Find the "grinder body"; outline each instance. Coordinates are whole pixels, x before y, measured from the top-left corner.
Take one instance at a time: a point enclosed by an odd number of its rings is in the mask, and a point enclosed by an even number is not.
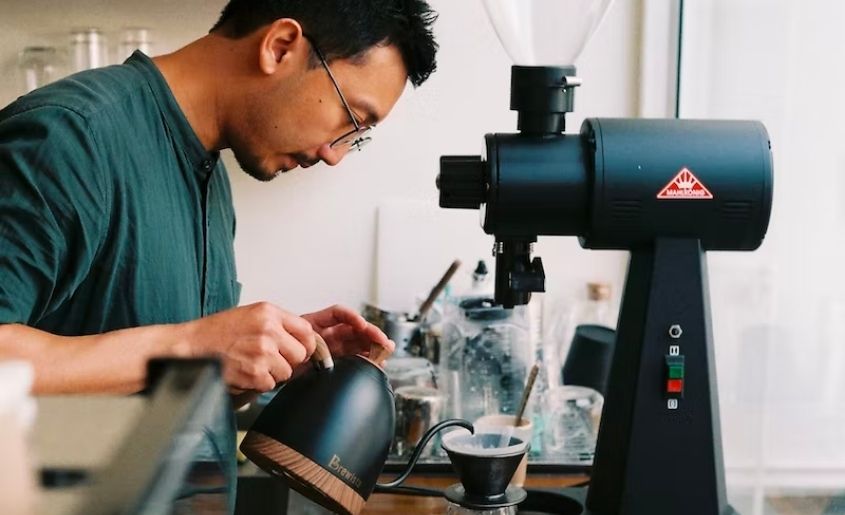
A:
[[[485,156],[458,156],[441,158],[441,207],[481,208],[483,230],[501,240],[550,235],[578,236],[584,249],[628,249],[654,241],[655,237],[699,238],[704,250],[753,250],[760,246],[767,229],[772,200],[772,159],[768,134],[762,123],[750,121],[607,119],[586,119],[578,135],[487,134]],[[688,173],[671,186],[685,169]],[[685,195],[683,186],[694,185]],[[710,194],[695,197],[702,190]],[[449,189],[456,183],[464,187]],[[659,196],[669,186],[667,195]]]

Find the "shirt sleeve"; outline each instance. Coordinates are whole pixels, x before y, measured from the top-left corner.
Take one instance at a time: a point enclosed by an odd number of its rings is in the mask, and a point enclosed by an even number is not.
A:
[[[99,159],[95,137],[85,118],[67,108],[56,106],[43,106],[17,113],[0,121],[0,323],[19,323],[34,326],[70,298],[87,275],[102,244],[108,224],[105,178],[98,168]]]

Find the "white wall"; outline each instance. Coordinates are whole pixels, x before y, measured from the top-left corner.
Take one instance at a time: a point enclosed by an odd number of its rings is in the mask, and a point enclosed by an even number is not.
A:
[[[841,95],[845,74],[838,64],[845,52],[842,30],[845,3],[821,0],[717,0],[706,2],[687,2],[681,96],[682,116],[708,118],[746,118],[763,120],[771,135],[775,169],[775,196],[770,230],[762,249],[752,254],[721,253],[710,256],[717,361],[719,366],[726,459],[738,473],[730,477],[775,490],[782,488],[840,489],[845,482],[845,304],[843,261],[845,250],[842,228],[845,223],[844,175],[845,101]],[[754,513],[762,513],[761,489],[755,490]]]
[[[441,47],[438,72],[423,87],[404,96],[389,119],[374,133],[374,141],[362,154],[353,156],[336,168],[321,166],[283,176],[270,184],[259,184],[240,172],[229,155],[238,219],[237,253],[244,302],[268,299],[298,313],[338,302],[358,307],[365,301],[387,301],[409,307],[414,297],[426,293],[454,256],[468,260],[488,256],[490,243],[478,227],[476,213],[428,211],[429,223],[410,224],[405,231],[383,230],[378,242],[377,207],[386,202],[412,213],[436,202],[435,180],[439,155],[479,153],[484,132],[515,130],[515,115],[508,110],[509,61],[487,21],[480,0],[432,0],[441,17],[435,28]],[[64,44],[70,27],[93,25],[113,32],[125,25],[151,26],[159,53],[171,50],[208,30],[225,0],[128,2],[101,0],[28,0],[0,0],[0,103],[7,103],[19,93],[14,71],[17,51],[29,44]],[[618,0],[577,65],[585,84],[577,94],[577,111],[570,119],[570,128],[576,131],[585,116],[635,116],[638,110],[640,0]],[[626,257],[622,253],[582,251],[573,238],[542,239],[536,249],[546,265],[549,290],[556,296],[570,296],[588,279],[605,279],[621,285]],[[387,262],[391,248],[398,249],[399,264]],[[382,245],[382,263],[376,264],[376,247]],[[379,272],[393,271],[379,282]],[[395,280],[400,266],[407,271]]]

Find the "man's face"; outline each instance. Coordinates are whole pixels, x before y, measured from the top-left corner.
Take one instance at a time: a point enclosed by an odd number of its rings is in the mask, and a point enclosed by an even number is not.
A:
[[[349,150],[349,144],[330,146],[336,139],[355,128],[353,123],[328,73],[322,65],[315,67],[309,66],[309,59],[301,56],[284,63],[288,68],[277,77],[263,78],[265,87],[259,88],[260,92],[245,100],[241,114],[237,112],[227,138],[240,165],[249,174],[260,181],[270,181],[279,174],[301,166],[305,168],[322,160],[331,166],[337,164]],[[359,57],[332,61],[328,65],[359,126],[369,126],[379,122],[387,116],[403,92],[407,78],[407,72],[399,50],[394,46],[375,46]],[[303,38],[298,51],[302,52],[302,45],[311,45]]]

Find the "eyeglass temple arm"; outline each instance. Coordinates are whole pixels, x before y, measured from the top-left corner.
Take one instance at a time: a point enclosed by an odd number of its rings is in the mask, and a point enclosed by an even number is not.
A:
[[[312,41],[311,43],[320,60],[322,65],[329,76],[345,108],[348,112],[352,121],[356,131],[361,129],[353,113],[332,72],[323,54],[317,45]]]

